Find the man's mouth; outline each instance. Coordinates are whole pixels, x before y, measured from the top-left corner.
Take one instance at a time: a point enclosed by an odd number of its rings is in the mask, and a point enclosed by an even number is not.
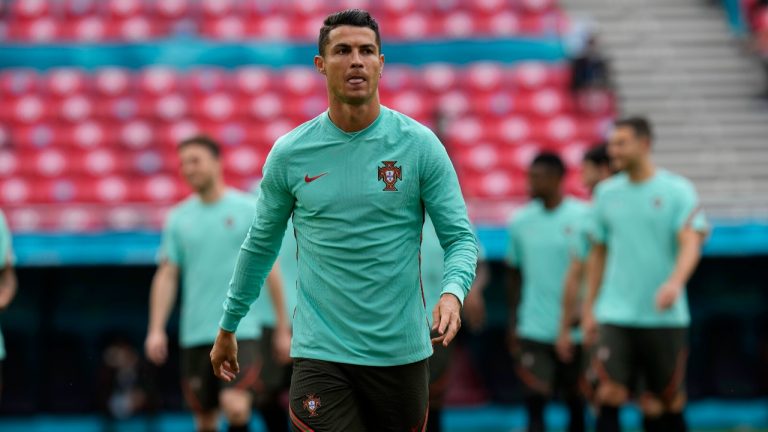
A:
[[[351,77],[347,79],[347,82],[354,85],[363,83],[366,81],[365,78],[361,77]]]

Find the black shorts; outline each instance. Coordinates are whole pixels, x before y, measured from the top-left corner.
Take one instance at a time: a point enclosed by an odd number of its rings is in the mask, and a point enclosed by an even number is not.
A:
[[[600,382],[611,382],[620,384],[637,393],[641,391],[649,393],[664,400],[672,400],[684,387],[684,379],[688,352],[687,337],[687,328],[644,328],[602,325],[599,330],[599,343],[595,353],[594,364]]]
[[[441,344],[433,345],[434,350],[433,354],[429,359],[429,371],[430,375],[429,384],[429,403],[431,408],[441,408],[447,392],[449,379],[450,363],[453,353],[454,344],[450,344],[447,348]]]
[[[233,382],[225,382],[217,378],[213,373],[210,357],[211,345],[182,348],[181,357],[182,390],[187,403],[194,412],[208,412],[218,408],[220,391],[227,388],[236,388],[250,391],[256,394],[263,392],[263,385],[260,379],[260,373],[262,366],[258,340],[244,340],[238,342],[238,361],[240,368],[240,372]]]
[[[516,372],[522,382],[527,393],[552,397],[559,393],[564,397],[568,398],[580,396],[583,392],[586,365],[580,344],[574,347],[574,359],[568,363],[562,362],[557,353],[554,345],[521,338],[519,352],[516,363]]]
[[[304,432],[310,431],[321,432],[362,432],[366,431],[397,432],[422,431],[428,418],[428,360],[400,366],[384,367],[362,366],[299,358],[295,359],[290,392],[290,417],[293,431]]]
[[[271,397],[289,389],[291,380],[292,364],[279,364],[275,359],[273,353],[273,342],[274,328],[268,327],[262,328],[262,337],[260,340],[261,357],[263,364],[261,371],[261,380],[264,386],[265,393]]]

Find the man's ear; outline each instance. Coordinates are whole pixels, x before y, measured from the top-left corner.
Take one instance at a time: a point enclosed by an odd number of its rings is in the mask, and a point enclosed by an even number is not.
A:
[[[324,59],[322,56],[318,55],[317,54],[314,58],[314,64],[318,72],[324,75],[326,74],[325,70]]]

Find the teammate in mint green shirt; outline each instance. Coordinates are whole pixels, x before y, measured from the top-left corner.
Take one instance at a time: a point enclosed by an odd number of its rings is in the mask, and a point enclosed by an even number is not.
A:
[[[558,354],[563,361],[569,361],[573,354],[574,343],[571,337],[573,326],[580,321],[582,305],[586,286],[587,260],[591,248],[590,235],[590,229],[592,217],[590,205],[589,215],[580,222],[571,238],[571,260],[566,276],[565,288],[559,332],[556,347]],[[614,174],[607,151],[607,146],[604,142],[593,147],[586,152],[583,159],[581,168],[582,182],[592,195],[599,183]],[[594,342],[585,335],[582,342],[585,347],[591,346]]]
[[[4,310],[9,306],[15,295],[16,291],[16,279],[14,270],[15,258],[13,253],[11,233],[8,227],[4,214],[0,210],[0,311]],[[2,333],[0,330],[0,389],[2,389],[2,363],[6,356],[5,346]]]
[[[244,319],[238,335],[244,340],[239,355],[246,371],[239,380],[224,386],[215,377],[210,367],[209,352],[216,337],[221,303],[226,298],[227,284],[231,276],[243,237],[247,233],[253,219],[256,204],[253,196],[227,187],[223,180],[219,146],[207,137],[194,137],[182,142],[178,148],[182,174],[195,193],[172,209],[168,216],[163,232],[158,269],[151,288],[149,329],[145,346],[148,358],[155,364],[162,365],[167,358],[167,339],[165,328],[176,299],[179,275],[182,283],[180,330],[182,389],[185,397],[194,414],[198,431],[218,430],[218,407],[222,408],[227,418],[230,432],[247,430],[251,412],[252,398],[261,387],[259,381],[260,355],[257,340],[261,333],[260,316],[253,314]],[[268,284],[277,301],[282,322],[286,320],[283,308],[280,279],[276,272],[272,272]]]
[[[545,431],[544,410],[547,400],[561,392],[569,409],[569,431],[583,431],[585,427],[584,402],[578,385],[583,372],[580,347],[576,347],[569,362],[560,359],[555,350],[561,315],[561,308],[572,240],[588,211],[585,203],[563,195],[562,184],[567,169],[558,154],[544,152],[536,157],[529,168],[529,188],[533,200],[516,212],[508,226],[509,240],[507,251],[507,263],[510,268],[510,288],[511,298],[520,300],[517,309],[511,313],[516,319],[512,340],[517,340],[517,371],[525,387],[529,432]]]
[[[617,122],[608,146],[609,155],[615,167],[623,172],[597,186],[594,201],[593,254],[595,278],[591,276],[583,323],[588,333],[599,323],[599,342],[596,357],[603,371],[598,392],[599,413],[598,431],[618,430],[618,409],[625,403],[637,376],[642,379],[645,393],[640,403],[644,414],[644,426],[647,431],[686,431],[687,427],[682,413],[685,403],[684,383],[687,343],[687,328],[690,322],[685,286],[698,263],[707,226],[695,189],[689,180],[655,166],[651,158],[652,131],[649,122],[642,118],[631,118]]]
[[[279,249],[287,220],[292,214],[298,246],[298,290],[291,355],[295,360],[290,399],[290,414],[295,430],[421,430],[426,422],[428,372],[427,359],[432,353],[427,315],[419,280],[419,244],[426,211],[432,219],[446,254],[441,298],[433,313],[438,335],[432,342],[448,345],[460,327],[460,306],[475,276],[477,246],[456,175],[445,148],[429,129],[404,115],[379,105],[378,82],[384,62],[377,23],[366,11],[350,10],[329,16],[321,29],[315,66],[326,78],[330,109],[277,140],[267,160],[254,222],[244,243],[225,304],[219,335],[211,355],[214,369],[225,381],[234,378],[238,370],[235,339],[233,333],[259,293],[259,288]]]

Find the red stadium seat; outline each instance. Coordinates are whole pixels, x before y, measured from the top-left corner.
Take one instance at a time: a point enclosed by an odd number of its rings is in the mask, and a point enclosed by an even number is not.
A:
[[[259,38],[269,40],[286,40],[290,38],[294,29],[300,34],[304,34],[304,28],[293,24],[288,17],[281,15],[274,15],[274,16],[254,21],[253,31],[253,35]],[[319,28],[315,30],[319,32]]]
[[[432,99],[416,91],[406,91],[392,94],[388,106],[393,109],[414,118],[418,118],[431,115],[433,114],[432,105]]]
[[[112,97],[124,95],[133,90],[132,76],[127,69],[112,67],[100,69],[96,71],[93,78],[95,85],[95,89],[98,94],[102,96]]]
[[[100,117],[121,122],[126,122],[134,119],[138,117],[141,109],[138,98],[129,96],[121,96],[123,97],[110,98],[99,101],[97,111]]]
[[[10,39],[34,42],[51,42],[57,39],[60,35],[62,28],[62,23],[50,17],[43,17],[28,21],[16,21],[11,23],[8,30],[9,37]]]
[[[229,121],[224,123],[217,122],[213,123],[204,123],[200,126],[204,134],[211,136],[226,147],[236,147],[247,144],[252,144],[250,139],[248,127],[243,123],[236,121]]]
[[[472,14],[464,11],[456,11],[447,14],[442,19],[440,24],[439,33],[445,37],[454,38],[464,38],[469,37],[478,31],[478,29],[476,21]]]
[[[14,121],[25,124],[33,124],[39,122],[48,116],[49,109],[43,99],[35,95],[29,95],[27,96],[23,96],[11,102],[11,107],[10,118]]]
[[[327,96],[314,95],[309,97],[299,98],[294,100],[286,105],[287,113],[290,117],[299,119],[303,122],[315,117],[327,109]]]
[[[529,139],[530,139],[533,134],[533,126],[530,120],[526,117],[516,115],[507,117],[498,122],[492,133],[500,143],[520,143]]]
[[[19,169],[20,164],[16,153],[8,150],[0,150],[0,178],[9,178],[15,175]]]
[[[51,2],[44,0],[18,0],[12,3],[12,12],[15,17],[27,20],[43,17],[49,15],[51,11]]]
[[[419,78],[417,73],[412,67],[400,65],[387,65],[383,71],[381,80],[380,81],[380,88],[383,92],[409,90],[417,86],[419,82]]]
[[[72,170],[73,166],[70,166],[66,153],[55,149],[47,149],[41,151],[29,154],[33,158],[29,161],[34,165],[29,169],[34,170],[34,174],[44,177],[59,177],[67,174],[68,170]],[[22,159],[22,167],[26,163]]]
[[[38,123],[32,126],[20,127],[15,127],[12,134],[15,144],[22,148],[45,148],[53,145],[56,137],[60,136],[60,134],[52,125],[44,123]]]
[[[89,149],[107,146],[112,144],[115,140],[114,131],[107,125],[92,121],[88,121],[62,129],[62,133],[61,138],[56,139],[63,144],[85,149]]]
[[[108,0],[106,3],[106,11],[113,17],[122,19],[125,18],[135,17],[145,13],[145,3],[141,0]]]
[[[226,71],[220,68],[212,67],[191,69],[183,78],[183,87],[188,91],[200,94],[207,94],[224,91],[230,89],[230,76]]]
[[[272,78],[272,76],[269,70],[265,68],[252,66],[246,66],[236,70],[234,74],[234,80],[235,90],[240,94],[246,94],[250,95],[259,94],[269,90]]]
[[[155,138],[154,129],[152,125],[145,121],[135,120],[123,124],[120,128],[118,140],[123,145],[132,149],[143,149],[149,147],[155,143]]]
[[[192,106],[197,109],[193,109],[193,114],[202,120],[211,121],[224,121],[231,120],[237,114],[236,110],[237,108],[236,103],[233,97],[226,93],[215,93],[204,97],[197,103]]]
[[[91,118],[95,110],[95,106],[91,99],[83,95],[77,94],[63,99],[57,106],[57,113],[58,117],[69,122],[75,123],[84,121]]]
[[[96,149],[88,152],[82,155],[80,162],[81,165],[80,170],[82,174],[99,177],[122,173],[125,160],[125,158],[110,150],[102,149]]]
[[[103,228],[102,223],[98,215],[89,209],[76,206],[66,206],[58,212],[54,212],[53,217],[48,218],[49,221],[54,221],[55,225],[50,228],[56,231],[73,232],[81,232],[96,231]]]
[[[438,29],[437,24],[426,15],[421,13],[416,12],[399,16],[391,21],[386,28],[391,28],[391,34],[393,38],[405,40],[414,40],[427,38],[436,34]],[[386,2],[388,5],[390,2]]]
[[[290,67],[281,71],[282,80],[285,91],[294,96],[306,96],[312,94],[323,94],[325,89],[322,77],[319,73],[312,69],[304,67]]]
[[[167,33],[167,30],[159,20],[153,20],[144,16],[134,16],[114,21],[114,28],[110,27],[111,32],[110,37],[120,40],[133,41],[145,41],[154,39]]]
[[[285,100],[276,93],[265,93],[258,96],[251,98],[249,102],[249,113],[257,119],[264,120],[269,120],[286,114]]]
[[[140,90],[148,94],[157,95],[172,93],[180,89],[180,80],[176,73],[173,69],[166,67],[158,66],[148,68],[141,71],[138,82]]]
[[[95,14],[97,12],[97,8],[99,4],[99,0],[65,0],[62,5],[64,14],[69,18],[77,18]]]
[[[465,84],[470,91],[477,92],[494,92],[499,90],[503,85],[505,81],[505,70],[500,64],[488,62],[479,62],[471,65],[465,72],[466,78]]]
[[[236,0],[202,0],[201,3],[202,11],[207,18],[218,18],[227,15],[239,14],[245,11],[240,7],[242,3]]]
[[[470,9],[477,14],[493,14],[501,12],[509,9],[510,4],[509,0],[474,0],[467,2]]]
[[[237,15],[229,15],[211,19],[204,22],[202,28],[202,34],[207,37],[218,40],[237,41],[242,41],[247,39],[256,29],[252,30],[249,21],[245,17]]]
[[[129,198],[131,183],[125,178],[117,176],[111,176],[96,180],[94,183],[93,195],[93,199],[100,202],[109,203],[126,202]],[[83,182],[78,187],[83,187]],[[88,187],[83,188],[88,189]]]
[[[6,205],[15,204],[22,204],[34,200],[33,193],[37,190],[25,179],[17,177],[11,178],[3,178],[0,182],[0,202]]]
[[[110,23],[102,17],[94,16],[86,16],[81,18],[76,18],[65,24],[62,30],[63,37],[68,40],[84,42],[98,42],[107,39],[109,32]]]
[[[153,103],[153,114],[163,121],[170,122],[180,120],[188,115],[190,110],[190,105],[188,99],[180,93],[176,93],[174,94],[167,94],[156,99]]]
[[[480,33],[498,37],[507,36],[512,36],[520,34],[522,25],[519,15],[510,11],[505,11],[482,17],[478,21],[477,28]]]
[[[82,93],[86,91],[87,87],[87,83],[89,79],[83,71],[79,69],[63,67],[65,68],[57,68],[49,70],[45,78],[45,88],[52,96],[59,97],[71,96],[77,93]]]
[[[169,203],[176,202],[182,195],[182,190],[179,186],[178,180],[174,177],[166,175],[150,176],[139,183],[140,189],[133,191],[131,198],[134,201],[168,202]]]
[[[449,140],[463,146],[467,146],[472,145],[480,140],[485,138],[485,132],[483,123],[480,119],[472,117],[464,117],[450,123],[447,128],[446,135]]]
[[[519,196],[525,193],[525,178],[514,174],[507,170],[496,170],[485,174],[479,177],[479,196],[491,198],[503,198],[515,196]]]
[[[5,96],[19,96],[32,93],[38,91],[40,80],[36,71],[32,69],[21,69],[0,70],[0,93],[3,97],[0,100],[5,99]]]
[[[518,7],[522,10],[529,13],[539,13],[547,11],[552,9],[555,5],[555,0],[516,0],[518,3]]]
[[[439,114],[450,120],[467,114],[472,107],[471,100],[469,96],[465,93],[457,90],[458,91],[451,91],[443,94],[438,97],[435,103],[435,108]]]
[[[177,20],[189,14],[191,10],[192,3],[188,0],[154,0],[154,12],[159,16],[165,19],[172,20]]]
[[[143,176],[166,173],[170,174],[174,174],[177,166],[177,159],[175,155],[172,151],[161,151],[154,149],[147,149],[149,150],[127,152],[124,156],[126,160],[125,168],[128,173]]]
[[[456,87],[459,80],[457,71],[449,65],[445,64],[430,64],[422,70],[422,81],[425,85],[426,88],[434,93],[442,93]]]
[[[229,151],[224,154],[224,166],[226,170],[240,176],[256,176],[261,174],[261,169],[266,155],[262,155],[255,149],[247,147],[241,147],[236,149]]]
[[[557,115],[563,112],[568,111],[570,107],[567,104],[568,100],[566,94],[560,91],[552,89],[543,89],[532,94],[529,100],[531,111],[537,115],[544,117],[549,117]]]
[[[192,120],[188,119],[185,119],[169,124],[159,129],[158,141],[163,145],[174,149],[178,143],[186,139],[190,138],[203,132],[199,124]]]
[[[119,205],[112,204],[106,209],[105,220],[106,228],[109,230],[120,231],[130,231],[138,229],[145,226],[145,215],[142,209],[128,205]]]

